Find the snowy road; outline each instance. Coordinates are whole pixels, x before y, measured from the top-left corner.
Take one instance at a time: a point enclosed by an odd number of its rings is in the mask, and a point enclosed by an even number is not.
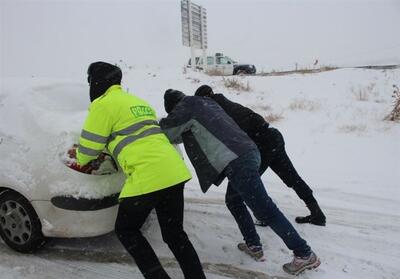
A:
[[[303,226],[296,225],[300,232],[311,244],[321,258],[323,263],[318,271],[308,272],[299,277],[303,278],[363,278],[368,274],[368,278],[397,278],[400,271],[398,260],[400,256],[400,242],[397,237],[400,232],[400,216],[325,206],[329,222],[327,227]],[[267,228],[260,228],[259,231],[266,248],[267,263],[257,263],[241,253],[234,247],[236,242],[240,241],[240,236],[235,225],[224,204],[222,193],[214,193],[212,199],[206,199],[205,196],[196,197],[196,191],[188,190],[186,200],[185,226],[188,233],[198,251],[209,278],[238,278],[249,279],[288,278],[279,267],[291,257],[281,241]],[[83,239],[57,239],[50,241],[46,248],[36,255],[20,255],[7,248],[4,244],[0,244],[1,279],[18,278],[36,279],[41,278],[122,278],[141,278],[140,273],[131,259],[125,252],[114,235],[110,234],[99,238]],[[173,278],[183,278],[175,260],[161,240],[155,216],[151,215],[149,222],[145,226],[146,234],[156,251],[160,255],[161,261]],[[292,219],[299,212],[300,204],[284,191],[272,191],[271,195],[275,196],[283,211]],[[334,198],[338,193],[325,194]],[[352,197],[356,199],[366,199],[366,197]],[[390,201],[385,202],[390,207]]]
[[[398,237],[400,233],[400,205],[394,200],[381,198],[359,194],[347,194],[327,189],[319,194],[324,197],[322,203],[328,219],[328,225],[324,227],[317,227],[309,225],[295,225],[299,232],[311,245],[321,258],[323,264],[317,271],[304,273],[300,278],[399,278],[400,268],[398,259],[400,258],[400,241]],[[268,259],[266,267],[244,259],[243,265],[252,270],[268,270],[268,274],[284,275],[280,269],[281,263],[285,261],[289,255],[283,244],[273,233],[269,228],[259,228],[258,230],[265,245]],[[306,210],[302,204],[290,190],[282,189],[282,186],[274,183],[267,183],[270,187],[270,194],[289,219],[293,220],[295,216],[305,214]],[[200,199],[187,199],[190,205],[186,206],[193,211],[211,213],[221,220],[225,217],[230,217],[223,205],[223,198],[205,201]],[[240,240],[236,234],[236,241]],[[229,261],[235,261],[231,257]],[[341,205],[337,206],[339,200]]]

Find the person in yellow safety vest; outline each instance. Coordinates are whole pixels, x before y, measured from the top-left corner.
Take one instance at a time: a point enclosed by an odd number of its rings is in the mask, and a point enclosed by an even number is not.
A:
[[[183,195],[184,183],[191,179],[191,174],[177,151],[160,129],[154,109],[145,101],[124,91],[121,87],[122,72],[120,68],[111,64],[103,62],[95,62],[88,67],[88,80],[90,87],[90,95],[91,105],[81,135],[76,155],[78,166],[83,167],[96,158],[106,148],[113,156],[126,175],[126,180],[120,195],[120,203],[115,226],[115,232],[120,241],[133,258],[145,278],[170,278],[161,265],[154,251],[142,234],[140,230],[152,209],[156,211],[164,242],[166,242],[176,258],[186,278],[206,278],[203,271],[199,258],[195,250],[183,228],[183,212],[184,204]]]

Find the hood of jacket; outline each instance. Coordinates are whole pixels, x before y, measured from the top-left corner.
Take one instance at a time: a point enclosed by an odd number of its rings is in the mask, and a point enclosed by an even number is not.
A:
[[[92,102],[96,99],[101,96],[113,85],[117,85],[121,84],[122,74],[121,69],[117,66],[104,62],[98,61],[100,62],[95,62],[90,65],[87,72],[88,76],[88,82],[90,86],[90,101]]]

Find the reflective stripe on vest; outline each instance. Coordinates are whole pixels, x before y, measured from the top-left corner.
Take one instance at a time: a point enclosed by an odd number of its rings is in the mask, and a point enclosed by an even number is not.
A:
[[[106,137],[92,133],[88,131],[84,130],[82,130],[81,135],[81,137],[87,140],[98,143],[102,144],[106,144],[108,141],[108,137]]]
[[[97,150],[93,149],[80,145],[79,145],[78,149],[81,154],[82,152],[82,154],[95,157],[101,154],[102,150]]]
[[[115,159],[118,158],[119,153],[121,152],[124,147],[133,142],[137,140],[148,136],[157,134],[162,133],[162,131],[160,127],[153,127],[151,128],[150,128],[137,135],[129,136],[128,136],[119,142],[115,148],[114,147],[113,155]]]
[[[148,125],[158,125],[158,122],[155,120],[146,120],[139,122],[132,125],[126,128],[114,132],[108,137],[103,136],[84,130],[82,130],[81,135],[82,138],[96,143],[102,144],[106,144],[110,142],[116,138],[118,136],[123,136],[135,133],[144,127]]]
[[[158,122],[155,120],[145,120],[140,122],[139,122],[132,125],[128,127],[118,131],[113,132],[110,136],[109,142],[110,142],[116,138],[118,136],[123,136],[132,134],[143,128],[144,126],[151,125],[158,125]]]

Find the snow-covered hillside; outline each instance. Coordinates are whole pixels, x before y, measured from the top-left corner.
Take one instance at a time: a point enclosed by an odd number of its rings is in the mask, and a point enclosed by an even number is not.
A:
[[[400,123],[382,121],[392,108],[392,84],[400,85],[400,69],[381,71],[374,70],[345,69],[310,75],[297,75],[271,77],[249,76],[234,78],[251,89],[245,92],[226,88],[222,77],[210,77],[200,73],[183,73],[182,69],[139,68],[124,71],[123,86],[131,92],[149,101],[156,109],[160,117],[164,116],[163,94],[166,89],[175,88],[191,96],[199,85],[208,84],[231,99],[248,106],[270,119],[278,119],[270,124],[279,129],[285,137],[287,151],[299,173],[312,188],[327,216],[327,227],[294,224],[322,260],[322,264],[318,270],[304,273],[298,278],[363,278],[367,279],[384,278],[399,278],[400,241],[398,237],[400,230],[400,143]],[[257,263],[236,249],[236,245],[242,238],[224,203],[225,183],[219,187],[214,187],[205,195],[201,193],[196,177],[187,184],[185,222],[186,229],[209,273],[211,278],[253,278],[235,273],[235,268],[256,271],[275,276],[288,276],[281,270],[281,265],[292,258],[282,241],[268,228],[259,228],[267,258],[265,263]],[[21,256],[10,251],[4,244],[0,243],[0,278],[44,278],[46,268],[50,269],[48,278],[94,278],[128,278],[139,271],[133,265],[110,263],[103,260],[97,263],[90,263],[84,256],[68,261],[69,249],[94,250],[125,254],[114,238],[108,236],[99,241],[56,240],[39,256]],[[4,100],[14,94],[36,96],[29,113],[41,113],[41,124],[51,133],[53,127],[61,124],[69,134],[74,127],[78,136],[88,103],[88,85],[72,80],[2,78],[0,96],[0,110],[21,109],[18,119],[11,120],[16,123],[28,117],[15,100],[14,108],[4,107]],[[286,188],[276,175],[268,170],[263,177],[267,190],[284,213],[292,220],[298,215],[306,214],[307,210],[291,189]],[[156,220],[153,215],[146,228],[146,234],[160,256],[169,259],[173,256],[162,241]],[[1,119],[0,139],[6,135],[19,137],[21,127],[9,127],[5,119]],[[61,118],[56,110],[69,110],[74,115],[73,119]],[[71,93],[71,100],[57,100],[57,92]],[[65,250],[65,256],[51,252],[54,248]],[[232,267],[224,275],[219,264]],[[177,278],[182,278],[176,268],[171,269]]]

